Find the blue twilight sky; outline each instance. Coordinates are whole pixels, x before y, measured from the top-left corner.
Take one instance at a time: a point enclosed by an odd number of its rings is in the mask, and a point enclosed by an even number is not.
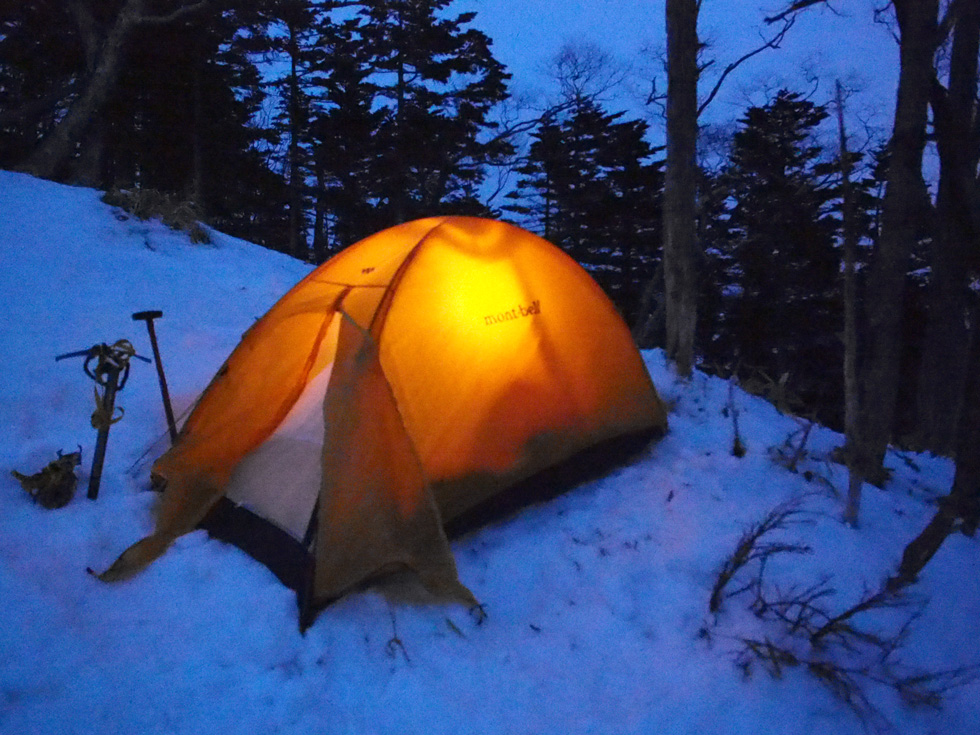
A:
[[[815,88],[807,79],[816,76],[820,81],[810,99],[821,104],[832,99],[835,78],[858,91],[848,99],[847,106],[855,136],[863,135],[864,122],[882,131],[890,128],[898,66],[898,48],[887,26],[874,22],[873,11],[883,0],[832,0],[833,10],[816,6],[802,13],[779,50],[767,50],[743,65],[729,79],[703,119],[707,122],[726,123],[737,119],[749,103],[764,103],[768,94],[783,86],[806,93]],[[535,94],[548,87],[547,63],[565,43],[593,43],[631,68],[632,89],[621,92],[618,99],[607,104],[609,108],[626,107],[648,117],[658,138],[658,110],[644,107],[640,101],[648,92],[651,73],[661,72],[660,89],[665,89],[660,63],[643,49],[664,50],[664,0],[457,0],[449,10],[454,13],[475,10],[478,14],[473,25],[492,37],[495,56],[512,70],[514,91]],[[773,27],[764,25],[762,18],[785,6],[788,0],[703,0],[699,28],[700,37],[712,45],[707,55],[717,61],[701,83],[706,93],[722,68],[760,44],[760,33],[773,34]]]

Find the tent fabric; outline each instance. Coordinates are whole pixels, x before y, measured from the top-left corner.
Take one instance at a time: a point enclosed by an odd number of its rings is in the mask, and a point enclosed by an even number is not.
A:
[[[164,552],[174,538],[193,529],[223,496],[281,529],[308,548],[312,567],[307,598],[318,605],[390,570],[412,568],[430,591],[471,603],[474,596],[459,582],[443,526],[496,494],[595,445],[640,431],[666,431],[666,413],[627,328],[606,296],[586,272],[558,248],[511,224],[473,217],[437,217],[398,225],[354,244],[309,274],[252,326],[209,385],[172,446],[154,465],[153,472],[166,480],[153,534],[127,550],[101,578],[118,579],[134,573]]]
[[[347,317],[343,318],[334,375],[324,402],[326,438],[323,444],[323,482],[316,540],[312,606],[336,597],[364,580],[404,566],[416,570],[427,588],[442,595],[476,603],[475,599],[458,581],[455,562],[442,528],[442,523],[420,460],[402,423],[392,392],[381,368],[374,340]]]

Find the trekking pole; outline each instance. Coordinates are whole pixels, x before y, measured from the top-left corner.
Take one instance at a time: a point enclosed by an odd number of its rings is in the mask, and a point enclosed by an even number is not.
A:
[[[125,340],[119,340],[114,345],[98,344],[89,349],[65,354],[55,357],[56,361],[73,357],[85,357],[83,368],[85,373],[104,389],[101,398],[96,388],[96,409],[92,416],[92,425],[99,430],[90,475],[87,497],[94,500],[98,495],[110,426],[123,416],[113,419],[115,394],[124,387],[129,375],[129,361],[132,356],[150,363],[148,358],[137,355],[131,344]],[[92,367],[93,360],[99,361]]]
[[[176,442],[177,436],[176,424],[172,408],[167,384],[158,347],[153,320],[163,316],[162,311],[152,310],[133,313],[132,317],[134,321],[145,321],[149,336],[153,353],[170,436],[172,444]]]

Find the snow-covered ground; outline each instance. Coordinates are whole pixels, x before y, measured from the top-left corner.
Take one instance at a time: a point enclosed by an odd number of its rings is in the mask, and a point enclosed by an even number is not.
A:
[[[811,554],[782,554],[768,565],[766,579],[783,590],[808,587],[825,578],[836,592],[817,601],[831,612],[845,609],[895,568],[905,544],[921,529],[951,482],[951,463],[926,456],[889,456],[895,475],[885,491],[866,486],[861,529],[839,523],[843,472],[825,458],[841,437],[816,427],[796,474],[773,462],[771,454],[799,425],[758,398],[734,392],[746,457],[733,457],[728,385],[700,373],[686,383],[673,377],[658,351],[645,354],[653,379],[671,408],[669,435],[623,469],[453,542],[461,579],[485,605],[487,619],[481,625],[463,608],[392,602],[376,590],[350,595],[322,612],[305,636],[299,634],[294,594],[248,555],[199,531],[185,537],[142,574],[126,582],[104,585],[84,571],[105,568],[123,549],[149,531],[155,494],[147,491],[149,465],[168,442],[154,366],[134,361],[129,382],[117,399],[126,414],[111,430],[99,499],[84,498],[94,443],[92,386],[77,360],[53,361],[56,355],[127,337],[142,355],[151,355],[145,326],[130,319],[136,310],[161,309],[157,333],[177,414],[188,408],[249,325],[310,269],[306,264],[215,232],[211,245],[195,245],[157,222],[136,221],[100,202],[99,194],[0,171],[0,468],[0,715],[3,735],[91,733],[357,733],[590,733],[664,735],[687,733],[859,733],[891,725],[896,733],[974,734],[980,731],[980,683],[973,681],[948,693],[941,709],[908,707],[891,687],[863,680],[865,722],[801,664],[772,679],[760,661],[740,667],[742,639],[768,640],[814,659],[832,654],[803,648],[778,625],[750,614],[751,592],[727,600],[718,615],[707,611],[712,583],[743,532],[781,502],[799,497],[809,523],[790,526],[763,540],[809,545]],[[916,584],[920,613],[897,656],[912,670],[947,671],[980,663],[980,542],[957,534],[948,540]],[[75,500],[50,512],[32,503],[6,470],[34,471],[79,444],[85,453]],[[886,611],[854,619],[864,630],[894,630],[903,620]],[[753,578],[748,569],[729,585],[733,591]]]

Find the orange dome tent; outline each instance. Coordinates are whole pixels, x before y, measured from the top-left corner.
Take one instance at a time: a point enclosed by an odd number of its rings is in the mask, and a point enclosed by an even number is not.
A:
[[[501,491],[610,439],[665,431],[666,413],[625,324],[595,282],[569,257],[539,237],[506,223],[470,217],[437,217],[401,224],[358,242],[310,273],[251,327],[201,397],[173,445],[154,465],[154,473],[166,481],[153,534],[129,548],[102,576],[106,581],[130,576],[163,553],[173,540],[223,509],[226,521],[245,524],[274,545],[283,537],[305,557],[304,579],[296,583],[306,613],[383,573],[407,566],[434,592],[472,603],[474,598],[459,581],[443,526]]]

